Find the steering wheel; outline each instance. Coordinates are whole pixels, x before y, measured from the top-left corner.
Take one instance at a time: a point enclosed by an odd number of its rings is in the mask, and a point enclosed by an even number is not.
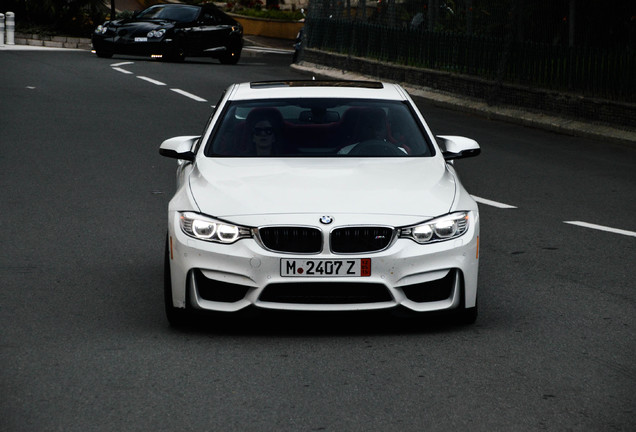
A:
[[[380,139],[371,139],[359,143],[352,149],[348,153],[349,156],[406,156],[406,153],[393,144]]]

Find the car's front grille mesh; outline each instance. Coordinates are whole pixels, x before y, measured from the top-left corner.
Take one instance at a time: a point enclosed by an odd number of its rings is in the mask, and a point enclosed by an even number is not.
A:
[[[360,227],[347,227],[335,229],[331,235],[331,250],[335,253],[360,253],[380,251],[388,247],[393,237],[394,229],[387,227],[376,227],[362,226]]]
[[[259,236],[263,246],[269,250],[288,253],[318,253],[322,251],[323,245],[322,233],[320,229],[310,227],[278,226],[276,227],[263,227],[258,230]],[[388,247],[392,240],[395,232],[392,227],[364,226],[336,228],[330,235],[331,251],[335,253],[366,253],[380,251]]]
[[[322,249],[322,234],[320,230],[316,228],[306,227],[265,227],[258,230],[261,241],[266,248],[273,251],[292,253],[319,253]]]

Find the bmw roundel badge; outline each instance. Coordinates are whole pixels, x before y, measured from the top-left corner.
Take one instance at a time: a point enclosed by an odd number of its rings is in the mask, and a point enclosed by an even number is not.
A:
[[[333,218],[330,216],[325,215],[320,218],[320,222],[323,224],[329,224],[333,222]]]

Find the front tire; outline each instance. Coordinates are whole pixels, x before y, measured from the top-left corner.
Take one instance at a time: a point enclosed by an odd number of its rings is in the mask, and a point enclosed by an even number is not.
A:
[[[166,55],[166,59],[171,62],[182,62],[186,59],[185,51],[181,38],[177,38],[170,46]]]
[[[463,295],[462,302],[461,306],[453,312],[453,319],[457,324],[462,325],[471,325],[475,323],[477,319],[478,315],[478,299],[476,299],[475,306],[467,308],[465,305],[465,295]]]
[[[478,307],[476,304],[475,307],[467,308],[463,307],[456,312],[455,320],[457,324],[462,325],[471,325],[475,323],[477,319],[478,315]]]
[[[113,52],[101,50],[96,50],[96,55],[101,58],[112,58],[113,54]]]
[[[230,46],[226,48],[226,52],[219,57],[219,59],[222,64],[233,65],[237,64],[240,59],[241,51],[242,49]]]

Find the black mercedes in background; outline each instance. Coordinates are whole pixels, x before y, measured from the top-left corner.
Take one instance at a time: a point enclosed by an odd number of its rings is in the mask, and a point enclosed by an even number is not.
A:
[[[207,4],[199,6],[182,4],[159,4],[135,14],[132,18],[105,22],[97,27],[92,36],[93,49],[99,57],[111,57],[115,54],[149,56],[176,61],[180,61],[189,56],[205,56],[219,59],[222,64],[236,64],[239,60],[243,44],[243,30],[239,23],[212,4]]]

